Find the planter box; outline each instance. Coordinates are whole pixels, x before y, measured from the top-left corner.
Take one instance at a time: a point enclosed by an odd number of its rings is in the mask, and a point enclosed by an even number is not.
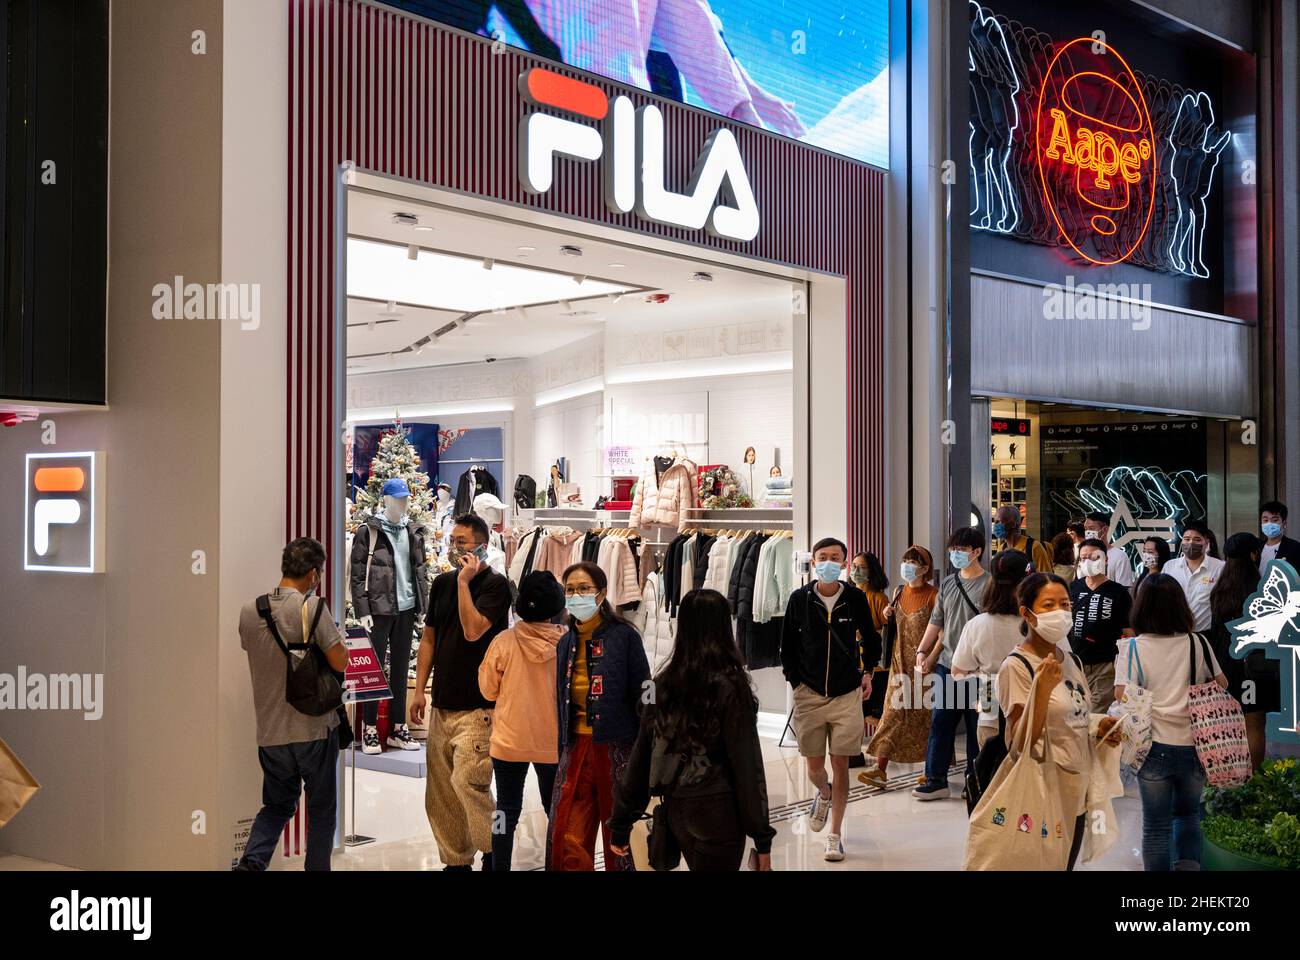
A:
[[[1204,869],[1214,871],[1277,871],[1283,869],[1279,866],[1253,859],[1218,845],[1209,839],[1204,838],[1201,861]]]

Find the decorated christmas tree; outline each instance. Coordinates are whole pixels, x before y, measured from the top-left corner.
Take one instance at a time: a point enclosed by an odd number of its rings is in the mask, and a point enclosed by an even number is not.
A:
[[[432,525],[433,517],[431,511],[433,493],[430,489],[428,476],[421,468],[421,461],[399,419],[392,429],[381,434],[376,452],[371,464],[366,488],[357,490],[355,507],[349,520],[349,530],[353,531],[368,517],[382,511],[382,488],[386,481],[396,478],[405,480],[411,492],[408,514],[413,527]]]

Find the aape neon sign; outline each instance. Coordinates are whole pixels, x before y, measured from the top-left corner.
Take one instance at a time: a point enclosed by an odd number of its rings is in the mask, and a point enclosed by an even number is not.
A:
[[[519,169],[522,186],[528,193],[543,194],[552,188],[556,155],[587,161],[603,159],[606,204],[617,213],[635,212],[644,220],[689,229],[704,229],[716,236],[746,242],[755,239],[760,227],[759,211],[735,136],[726,128],[717,128],[706,140],[684,194],[666,188],[663,114],[654,104],[635,108],[628,96],[609,98],[600,87],[541,68],[532,68],[520,76],[520,91],[530,103],[585,118],[583,122],[542,112],[527,113],[521,120]]]
[[[1061,237],[1082,257],[1097,265],[1107,265],[1126,260],[1142,241],[1151,220],[1155,201],[1156,137],[1140,83],[1124,59],[1109,45],[1092,37],[1082,37],[1061,46],[1050,61],[1040,92],[1036,121],[1036,159],[1045,202],[1060,231]],[[1123,241],[1115,254],[1097,255],[1091,239],[1116,235],[1123,228]],[[1072,55],[1096,63],[1119,64],[1115,73],[1074,69]]]

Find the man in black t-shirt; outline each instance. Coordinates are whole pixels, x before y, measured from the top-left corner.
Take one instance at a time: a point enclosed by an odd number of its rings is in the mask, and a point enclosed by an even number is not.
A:
[[[412,721],[422,722],[426,708],[425,686],[433,668],[432,707],[428,717],[426,811],[445,868],[471,870],[476,851],[484,851],[483,869],[489,869],[494,802],[490,788],[492,771],[489,749],[494,704],[483,697],[478,684],[478,669],[493,638],[507,627],[512,596],[508,580],[485,565],[489,531],[482,518],[468,514],[454,520],[449,557],[456,569],[438,576],[432,585],[426,621],[418,652],[416,688],[411,700]]]
[[[1081,660],[1091,693],[1091,712],[1104,713],[1114,700],[1115,666],[1118,639],[1132,635],[1129,625],[1131,602],[1129,591],[1118,583],[1107,578],[1107,547],[1103,541],[1092,538],[1083,540],[1080,546],[1077,577],[1070,586],[1073,623],[1069,639],[1072,650]]]

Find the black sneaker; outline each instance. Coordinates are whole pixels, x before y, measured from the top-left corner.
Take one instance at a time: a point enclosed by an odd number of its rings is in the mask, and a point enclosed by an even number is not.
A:
[[[380,754],[382,750],[378,734],[377,726],[363,725],[362,745],[363,753],[368,754]]]
[[[406,724],[396,724],[392,729],[387,739],[387,745],[402,750],[413,751],[421,749],[421,745],[412,737]]]
[[[489,852],[483,852],[479,869],[481,871],[489,872],[493,871],[493,855]]]

